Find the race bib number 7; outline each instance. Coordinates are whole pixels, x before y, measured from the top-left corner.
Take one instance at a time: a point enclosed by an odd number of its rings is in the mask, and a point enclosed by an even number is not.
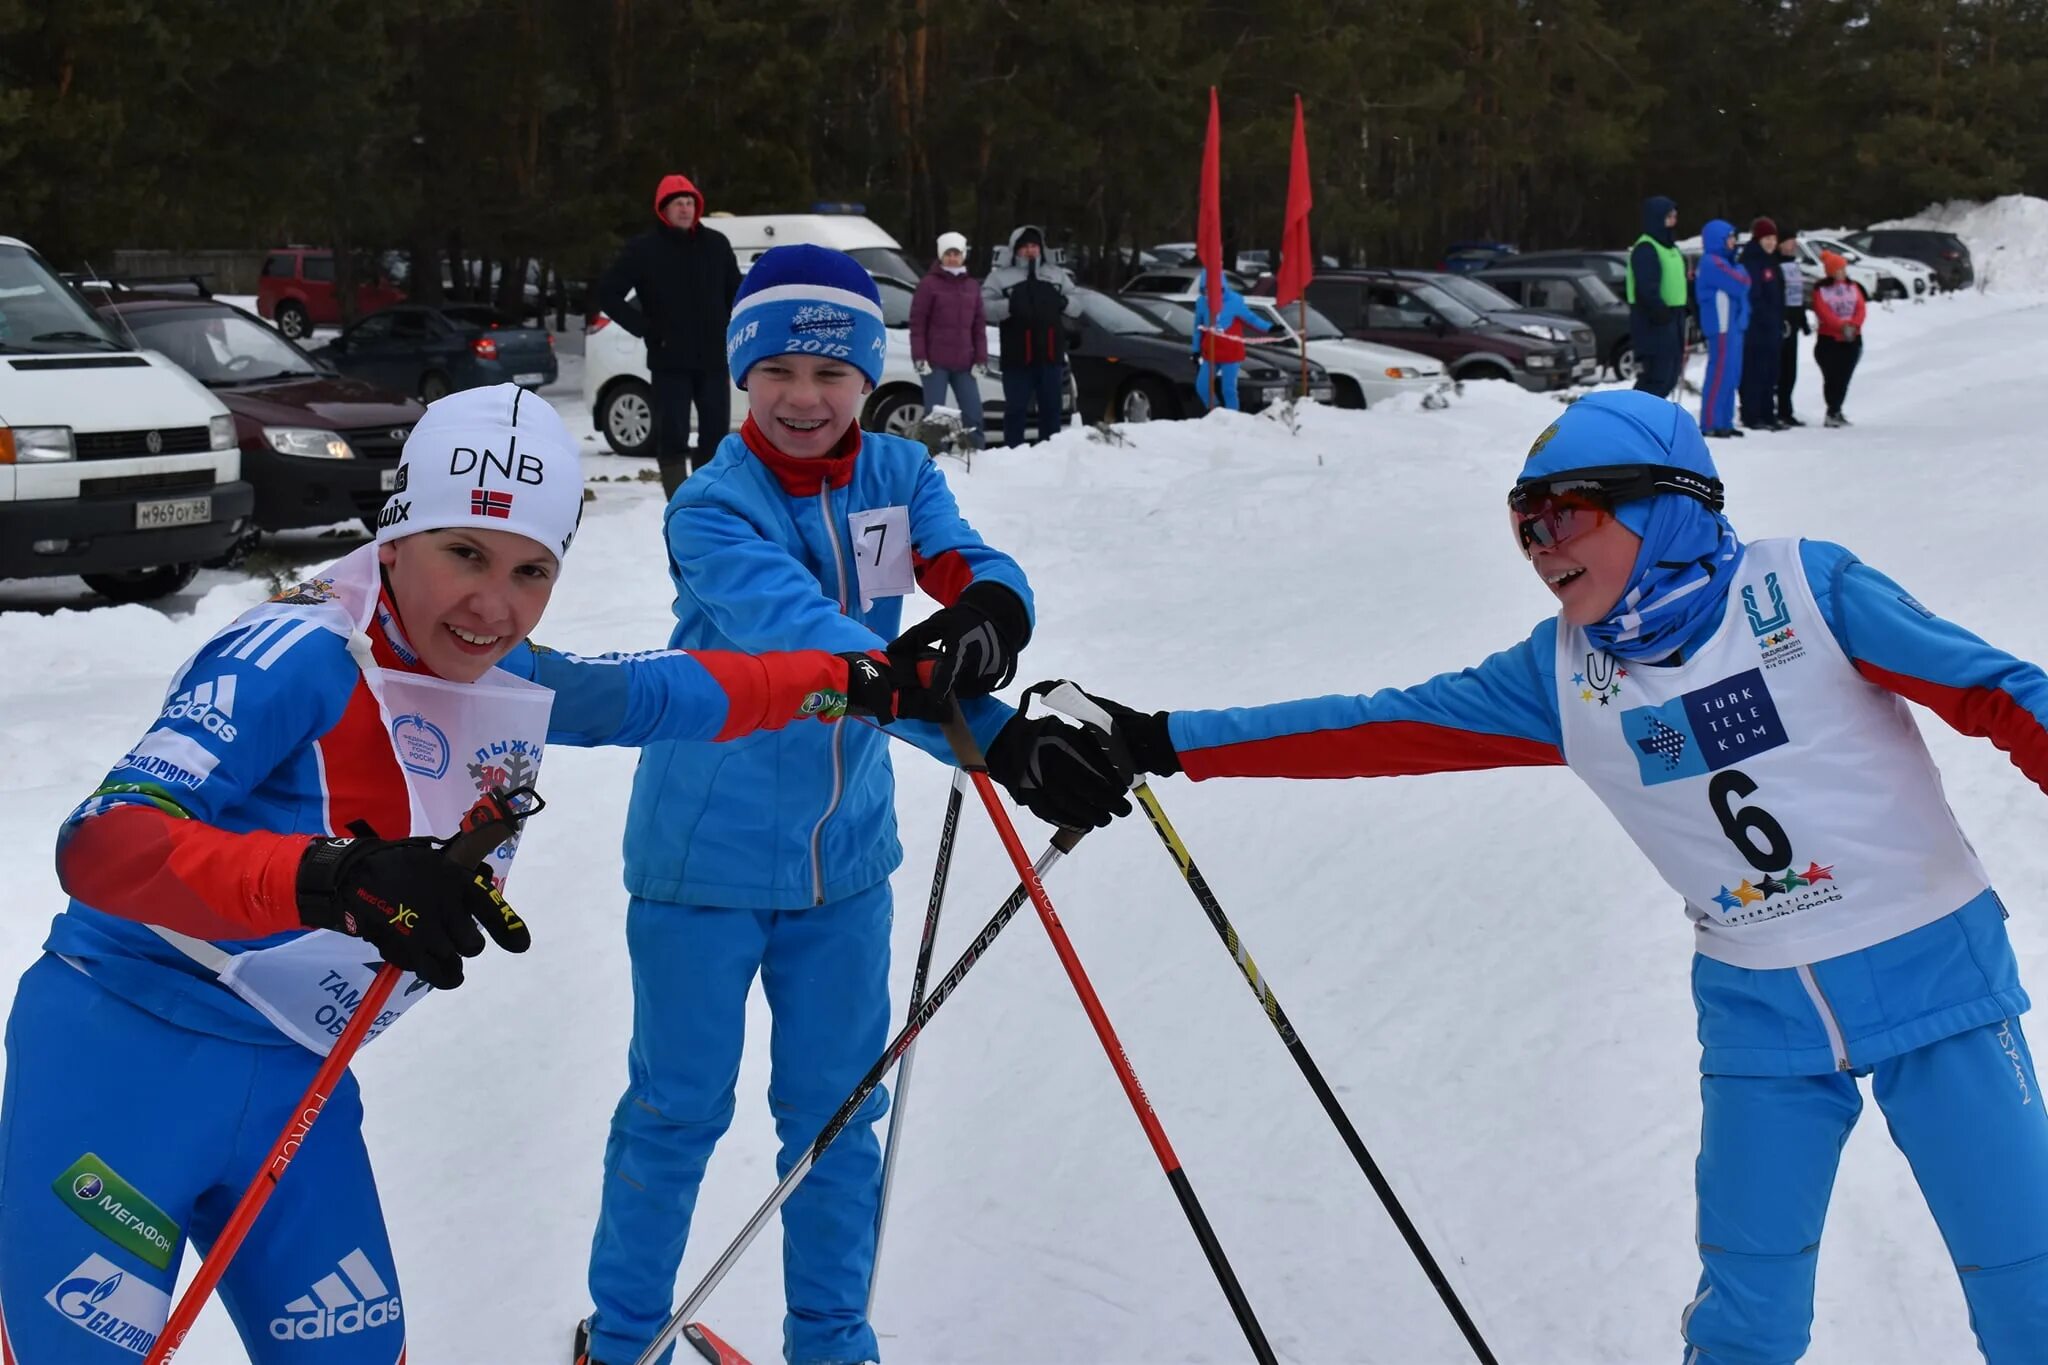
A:
[[[848,517],[849,532],[856,566],[862,609],[867,610],[877,598],[908,595],[917,587],[906,505],[852,512]]]

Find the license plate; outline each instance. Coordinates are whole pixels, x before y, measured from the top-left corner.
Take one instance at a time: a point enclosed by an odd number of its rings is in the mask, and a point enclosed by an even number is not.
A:
[[[546,378],[544,372],[532,372],[515,375],[515,383],[521,386],[534,387],[543,384]]]
[[[204,524],[212,521],[212,501],[210,495],[193,498],[136,503],[135,510],[135,528],[141,530]]]
[[[398,469],[394,467],[380,471],[380,490],[388,492],[396,489]]]

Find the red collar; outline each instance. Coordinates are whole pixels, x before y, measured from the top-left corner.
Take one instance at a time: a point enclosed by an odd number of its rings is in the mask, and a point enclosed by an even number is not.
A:
[[[855,461],[862,447],[862,432],[857,422],[851,425],[833,455],[823,457],[802,459],[788,455],[775,446],[750,413],[745,420],[740,433],[749,450],[774,474],[786,493],[792,496],[814,496],[828,483],[835,488],[844,488],[851,482]]]
[[[374,662],[387,670],[435,676],[422,662],[404,632],[397,610],[386,586],[381,586],[369,633]]]

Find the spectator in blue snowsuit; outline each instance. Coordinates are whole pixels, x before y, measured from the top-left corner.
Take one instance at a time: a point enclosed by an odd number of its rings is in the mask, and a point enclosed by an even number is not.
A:
[[[1272,324],[1251,311],[1240,294],[1225,284],[1222,289],[1217,321],[1211,325],[1206,287],[1199,284],[1190,349],[1197,359],[1196,391],[1205,407],[1211,405],[1211,361],[1214,365],[1216,383],[1220,388],[1222,405],[1234,411],[1240,410],[1238,383],[1240,369],[1246,353],[1243,335],[1246,325],[1263,334],[1272,331]]]
[[[1750,313],[1750,280],[1747,273],[1733,262],[1730,244],[1734,226],[1717,218],[1706,224],[1702,233],[1703,252],[1696,280],[1700,322],[1707,358],[1699,424],[1706,436],[1729,437],[1741,435],[1734,427],[1736,394],[1740,385]]]
[[[1742,250],[1741,264],[1750,281],[1749,318],[1744,334],[1740,392],[1740,416],[1746,429],[1773,431],[1788,429],[1777,418],[1777,386],[1783,342],[1785,299],[1784,264],[1777,251],[1778,235],[1774,220],[1759,216],[1753,223],[1750,238]]]
[[[2048,789],[2048,675],[1937,615],[1841,545],[1795,538],[1743,542],[1720,512],[1721,485],[1699,431],[1678,406],[1630,391],[1584,397],[1535,440],[1509,500],[1520,547],[1560,607],[1520,644],[1414,687],[1225,710],[1144,713],[1106,702],[1140,770],[1193,777],[1353,777],[1567,764],[1603,801],[1682,900],[1693,930],[1704,1114],[1696,1183],[1701,1280],[1681,1319],[1685,1365],[1788,1365],[1808,1347],[1818,1244],[1840,1153],[1863,1105],[1856,1081],[1868,1077],[1893,1139],[1908,1158],[1959,1275],[1979,1348],[1991,1365],[2037,1365],[2048,1342],[2048,1110],[2018,1016],[2028,1008],[1998,895],[1955,821],[1906,702],[1918,702],[1964,733],[1991,739],[2035,785]]]
[[[1676,205],[1665,196],[1650,196],[1642,205],[1642,231],[1629,253],[1626,288],[1630,311],[1631,343],[1638,367],[1635,388],[1664,399],[1678,386],[1682,371],[1688,295],[1684,258],[1674,244]]]
[[[665,1325],[704,1167],[733,1114],[747,998],[758,973],[772,1014],[770,1098],[786,1174],[882,1052],[888,1033],[890,874],[901,861],[887,736],[860,724],[814,743],[653,744],[636,772],[624,844],[634,1014],[627,1087],[613,1117],[588,1280],[594,1303],[582,1361],[618,1365],[634,1362]],[[672,498],[663,517],[679,647],[747,649],[745,642],[804,641],[813,649],[876,651],[897,631],[905,595],[920,588],[945,606],[889,645],[893,655],[926,648],[946,669],[993,776],[1043,819],[1085,829],[1129,809],[1106,748],[1051,716],[1029,721],[987,694],[1008,682],[1033,628],[1033,598],[1021,567],[975,534],[922,444],[860,429],[861,397],[880,380],[886,337],[878,288],[851,256],[814,246],[783,246],[760,256],[741,285],[727,336],[732,375],[749,394],[749,418]],[[884,1112],[887,1092],[878,1088],[783,1206],[786,1359],[820,1364],[877,1360],[877,1340],[865,1317],[879,1197],[880,1155],[872,1124]],[[893,731],[947,762],[952,753],[934,725],[901,722]]]
[[[455,393],[430,406],[409,437],[376,538],[300,586],[251,609],[210,639],[173,677],[161,712],[60,830],[56,871],[70,897],[13,998],[0,1138],[0,1360],[31,1365],[137,1365],[163,1331],[186,1245],[209,1246],[298,1114],[302,1094],[365,996],[380,958],[406,972],[370,1029],[371,1040],[436,989],[456,988],[486,940],[523,952],[529,933],[499,894],[518,840],[461,866],[444,849],[486,790],[536,785],[545,747],[728,739],[826,714],[869,663],[815,651],[758,657],[702,651],[577,658],[529,643],[577,530],[584,495],[576,440],[545,401],[507,384]],[[354,1075],[345,1072],[217,1288],[255,1365],[392,1365],[405,1359],[406,1302],[384,1224]]]

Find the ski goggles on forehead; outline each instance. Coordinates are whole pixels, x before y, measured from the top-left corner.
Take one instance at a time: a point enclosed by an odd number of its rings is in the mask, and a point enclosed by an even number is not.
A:
[[[1554,477],[1526,480],[1513,487],[1508,498],[1511,525],[1525,558],[1537,547],[1555,548],[1611,519],[1617,504],[1671,491],[1694,498],[1716,512],[1724,502],[1721,482],[1678,467],[1651,465],[1619,465],[1573,470]]]

